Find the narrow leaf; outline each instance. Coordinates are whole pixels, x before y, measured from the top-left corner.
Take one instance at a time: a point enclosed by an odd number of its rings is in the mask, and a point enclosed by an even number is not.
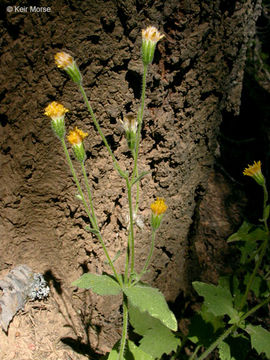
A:
[[[251,344],[253,348],[257,351],[260,356],[261,352],[266,354],[267,358],[270,358],[270,332],[260,326],[254,326],[250,324],[245,329],[250,336],[251,338]]]
[[[131,184],[133,186],[136,182],[140,181],[143,177],[150,173],[149,171],[145,171],[143,172],[136,178],[134,180]]]
[[[74,286],[76,286],[80,288],[86,289],[90,289],[97,294],[102,295],[116,295],[120,293],[121,292],[121,288],[117,282],[111,277],[107,275],[100,275],[88,273],[84,274],[78,279],[71,284]]]
[[[120,250],[119,249],[112,260],[112,264],[113,263],[119,258],[121,254]],[[105,263],[107,266],[109,264],[108,260],[106,260]]]
[[[90,227],[91,226],[87,226],[86,225],[85,230],[94,234],[97,235],[99,234],[99,231]]]
[[[153,317],[160,320],[163,324],[173,331],[177,331],[177,322],[175,317],[173,313],[171,312],[163,295],[158,289],[145,286],[138,284],[133,287],[124,288],[124,292],[132,305],[138,307],[141,312],[147,312]]]

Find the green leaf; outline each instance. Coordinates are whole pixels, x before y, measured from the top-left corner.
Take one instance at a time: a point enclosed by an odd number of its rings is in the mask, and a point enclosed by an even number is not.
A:
[[[112,264],[113,263],[119,258],[121,254],[120,250],[119,249],[112,260]],[[107,266],[109,263],[109,261],[107,260],[104,262]]]
[[[230,346],[225,342],[221,342],[218,347],[219,351],[219,355],[221,360],[235,360],[234,356],[233,358],[231,357]]]
[[[145,352],[140,348],[142,347],[137,347],[133,342],[129,340],[128,343],[128,350],[129,350],[125,356],[126,360],[135,360],[133,359],[140,360],[154,360],[154,358],[149,354]]]
[[[242,246],[239,248],[241,252],[240,264],[245,264],[247,263],[255,257],[257,246],[256,242],[252,241],[253,242],[245,242],[244,246]]]
[[[209,311],[213,313],[216,316],[229,315],[233,319],[238,318],[238,313],[233,307],[233,300],[229,289],[221,287],[220,285],[216,286],[211,284],[207,284],[202,282],[192,282],[193,286],[199,295],[204,297],[205,301],[204,302]]]
[[[73,286],[77,286],[77,287],[86,289],[90,289],[97,294],[102,295],[116,295],[120,293],[121,292],[121,288],[119,284],[111,277],[107,275],[100,275],[89,273],[85,273],[87,274],[84,274],[78,279],[72,283]]]
[[[250,336],[251,338],[251,344],[253,348],[257,351],[260,356],[261,352],[266,354],[267,358],[270,358],[270,332],[260,326],[254,326],[250,324],[245,329]]]
[[[238,241],[254,241],[265,240],[268,236],[266,231],[261,227],[255,226],[246,222],[244,222],[241,226],[238,231],[229,237],[227,241],[228,243]]]
[[[135,332],[143,336],[143,337],[140,341],[140,346],[139,348],[149,354],[155,358],[160,358],[164,353],[168,354],[177,349],[178,345],[180,345],[180,339],[175,336],[175,334],[158,320],[149,315],[147,312],[141,312],[137,307],[133,306],[129,302],[129,318],[130,322],[133,327]]]
[[[138,307],[141,312],[147,312],[153,317],[160,320],[163,324],[173,331],[177,331],[177,322],[175,317],[173,313],[171,312],[163,295],[158,289],[145,286],[141,284],[137,284],[132,287],[124,288],[124,292],[128,299],[132,305]]]
[[[90,227],[91,226],[87,226],[86,225],[85,230],[94,234],[97,235],[99,234],[99,231]]]
[[[151,355],[147,354],[134,344],[132,341],[128,340],[127,343],[125,351],[124,360],[135,360],[133,359],[140,360],[154,360],[154,359]],[[119,351],[118,350],[120,346],[120,341],[118,341],[114,346],[110,353],[106,356],[105,355],[105,359],[110,360],[118,360],[119,355]]]
[[[143,177],[150,173],[149,171],[145,171],[143,172],[136,178],[134,180],[131,184],[132,187],[136,182],[140,181]]]
[[[270,204],[269,204],[265,207],[264,211],[264,215],[263,213],[264,220],[267,220],[269,218],[270,208]]]
[[[245,221],[243,223],[236,233],[232,234],[227,240],[228,244],[229,242],[238,241],[242,240],[242,236],[243,238],[249,231],[253,226],[253,225]]]
[[[220,317],[214,317],[214,315],[213,314],[208,312],[208,317],[210,313],[212,318],[211,321],[208,321],[204,318],[203,318],[202,314],[196,314],[192,317],[191,322],[189,328],[188,339],[193,342],[193,343],[202,345],[206,348],[210,346],[213,341],[217,338],[217,334],[215,334],[215,328],[213,324],[213,319],[216,319],[220,321]],[[221,322],[217,329],[221,328],[225,325]]]

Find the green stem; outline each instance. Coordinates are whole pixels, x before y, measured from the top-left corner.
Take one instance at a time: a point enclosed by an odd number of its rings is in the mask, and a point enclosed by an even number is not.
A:
[[[238,324],[234,324],[223,333],[216,341],[212,343],[209,347],[197,360],[204,360],[219,344],[229,336],[232,332],[236,330],[239,326]],[[239,321],[239,324],[244,321],[244,320],[255,312],[260,308],[270,302],[270,297],[269,297],[266,299],[261,303],[257,305],[247,312],[246,314],[242,315]]]
[[[134,271],[135,257],[134,251],[135,253],[134,234],[133,214],[132,197],[132,188],[130,184],[128,179],[126,179],[126,183],[128,192],[128,196],[129,212],[129,223],[130,243],[130,273],[131,275]]]
[[[269,235],[266,240],[264,242],[262,246],[262,248],[258,261],[257,261],[254,269],[250,277],[244,294],[240,304],[239,307],[239,312],[243,308],[246,302],[248,294],[253,283],[255,277],[257,273],[262,261],[266,251],[269,238]]]
[[[264,197],[264,201],[263,206],[264,204],[263,211],[263,217],[265,229],[269,234],[269,230],[267,222],[268,218],[269,217],[265,217],[265,213],[267,205],[268,197],[268,193],[265,182],[264,182],[262,186],[263,187]]]
[[[89,218],[91,225],[93,226],[92,221],[93,223],[93,219],[90,212],[87,204],[83,193],[77,176],[75,171],[69,154],[64,138],[60,140],[61,141],[66,158],[72,174],[73,178],[78,190],[79,194],[81,198],[87,214]]]
[[[126,344],[128,327],[128,310],[127,299],[125,295],[123,295],[123,320],[122,335],[121,340],[119,353],[118,360],[123,360],[124,358],[124,353]]]
[[[130,230],[128,233],[128,240],[126,254],[125,268],[124,281],[125,284],[128,284],[128,276],[130,260],[130,255],[131,243]]]
[[[150,250],[146,261],[144,266],[143,269],[140,274],[136,280],[136,284],[138,282],[145,273],[151,260],[153,253],[155,242],[156,231],[153,231],[152,229],[152,238]]]
[[[90,212],[83,193],[77,176],[72,163],[66,144],[64,138],[61,141],[70,169],[72,174],[83,203],[84,207],[89,218],[91,224],[94,229],[98,231],[96,235],[100,242],[102,246],[110,266],[113,272],[115,277],[120,285],[121,287],[122,285],[122,280],[120,276],[117,273],[109,255],[106,247],[103,241],[102,237],[96,224],[96,219],[92,216]],[[92,212],[94,209],[91,208]]]
[[[97,221],[94,209],[92,197],[91,191],[88,180],[85,168],[83,161],[81,164],[82,172],[84,177],[84,181],[86,186],[89,201],[92,214],[92,217],[94,221],[96,231],[97,230],[99,230],[98,227]]]
[[[120,175],[125,178],[126,176],[125,174],[120,167],[117,160],[114,155],[102,131],[96,118],[90,103],[88,99],[84,89],[82,85],[80,84],[79,83],[79,88],[85,102],[86,106],[90,113],[95,126],[105,145],[114,163],[115,167]]]
[[[208,348],[201,356],[196,359],[198,360],[202,360],[206,358],[217,346],[235,330],[239,327],[238,326],[236,323],[229,328],[215,341],[211,344]]]
[[[134,166],[132,176],[132,181],[134,180],[135,176],[138,176],[138,165],[137,167],[138,162],[139,144],[140,144],[142,125],[143,117],[145,100],[146,84],[147,69],[147,65],[144,65],[143,72],[142,88],[141,103],[141,107],[138,113],[137,119],[138,123],[138,127],[137,132],[135,149],[134,156]],[[139,196],[139,184],[137,183],[136,203],[135,212],[137,213],[138,208]]]
[[[239,310],[243,310],[242,309],[245,305],[248,295],[248,294],[253,283],[255,277],[258,271],[263,259],[266,252],[267,247],[270,235],[269,233],[269,229],[267,223],[268,218],[265,218],[265,210],[267,206],[268,197],[268,193],[266,188],[265,181],[263,185],[262,185],[264,193],[263,212],[263,218],[265,229],[268,235],[261,246],[261,250],[259,258],[252,273],[250,277],[244,294],[241,300],[241,302],[239,306]]]

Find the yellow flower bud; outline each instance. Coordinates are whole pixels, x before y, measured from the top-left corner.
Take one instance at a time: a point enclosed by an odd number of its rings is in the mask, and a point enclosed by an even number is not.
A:
[[[160,226],[163,215],[167,209],[167,205],[165,203],[164,199],[160,198],[156,198],[158,199],[153,203],[151,205],[152,214],[151,219],[151,224],[153,231],[156,231]]]
[[[159,31],[154,27],[150,26],[143,30],[142,31],[142,58],[144,65],[148,65],[152,63],[157,42],[162,39],[165,35],[161,35]]]
[[[67,138],[68,138],[68,140],[72,146],[76,158],[79,162],[83,163],[86,157],[85,150],[84,151],[83,141],[88,135],[88,133],[86,133],[76,127],[71,131],[70,132]]]
[[[69,110],[64,107],[63,105],[54,101],[54,102],[50,103],[45,109],[45,115],[51,118],[51,125],[53,130],[55,134],[59,139],[63,139],[65,135],[65,120],[64,122],[65,113],[69,111]]]
[[[55,61],[57,66],[60,68],[65,70],[73,81],[78,84],[81,84],[82,80],[82,77],[79,69],[74,60],[72,56],[64,52],[59,52],[53,57],[55,57]]]
[[[151,209],[153,213],[153,214],[158,215],[160,215],[164,213],[167,209],[167,205],[165,203],[164,199],[160,198],[156,198],[158,199],[153,203],[151,205]]]
[[[88,133],[86,133],[76,127],[75,126],[74,130],[71,130],[67,138],[71,145],[77,145],[82,143],[84,139],[88,136]]]
[[[156,43],[164,37],[166,35],[161,35],[161,33],[153,26],[146,27],[148,28],[142,30],[142,34],[143,40],[150,41],[154,43]]]
[[[67,67],[71,67],[73,65],[74,61],[71,55],[68,54],[64,52],[59,52],[53,57],[55,57],[55,61],[57,66],[60,68],[66,69]]]
[[[68,109],[67,109],[61,104],[54,101],[48,105],[45,109],[45,115],[49,117],[51,117],[52,120],[56,120],[63,117],[65,114],[65,113],[69,111]]]
[[[249,165],[248,167],[244,169],[243,173],[245,176],[249,176],[253,178],[259,185],[263,185],[265,181],[264,177],[261,171],[261,161],[256,162],[255,160],[253,165]]]

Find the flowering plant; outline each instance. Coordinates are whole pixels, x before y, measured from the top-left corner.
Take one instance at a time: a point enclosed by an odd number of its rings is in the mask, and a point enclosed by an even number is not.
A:
[[[126,348],[137,358],[142,355],[144,359],[151,359],[176,349],[180,340],[176,338],[174,333],[177,329],[176,318],[169,308],[164,297],[160,291],[145,284],[140,281],[147,270],[153,254],[156,233],[160,226],[162,218],[167,208],[164,199],[159,198],[151,204],[152,215],[151,219],[152,239],[148,255],[145,264],[138,274],[135,269],[135,227],[139,201],[140,181],[147,173],[138,171],[138,158],[144,109],[147,69],[152,62],[157,42],[164,37],[156,28],[151,26],[142,31],[142,53],[143,73],[141,103],[137,118],[128,115],[123,119],[122,124],[133,159],[133,168],[130,174],[121,168],[110,147],[96,118],[82,83],[82,76],[78,67],[72,56],[64,52],[60,52],[55,55],[55,61],[58,67],[64,70],[78,86],[97,130],[112,159],[115,168],[119,175],[125,180],[129,207],[129,225],[127,241],[125,267],[122,273],[117,273],[114,263],[110,256],[100,231],[92,198],[92,194],[85,168],[86,156],[83,141],[88,134],[76,127],[70,131],[67,140],[71,145],[76,159],[80,164],[87,193],[86,197],[74,168],[65,140],[65,115],[69,110],[57,102],[53,102],[46,107],[45,114],[50,117],[53,131],[60,140],[80,196],[91,225],[88,229],[100,241],[109,265],[112,271],[112,275],[100,275],[88,273],[84,274],[77,280],[73,282],[74,286],[91,290],[100,295],[113,295],[122,294],[123,306],[123,323],[122,334],[120,342],[110,354],[109,359],[124,359],[124,352]],[[130,322],[136,331],[146,339],[146,343],[139,347],[129,340],[127,344],[128,332],[128,322]],[[147,341],[153,338],[152,331],[156,328],[163,332],[164,350],[150,346]],[[147,311],[148,323],[148,328],[142,332],[139,325],[146,313]],[[137,201],[133,203],[134,187]]]
[[[214,349],[218,348],[222,360],[232,359],[230,346],[224,341],[228,338],[250,338],[252,346],[260,355],[263,351],[270,359],[270,333],[265,329],[247,322],[247,318],[264,305],[268,304],[270,300],[269,266],[259,271],[264,259],[269,255],[269,233],[268,222],[270,210],[265,179],[261,170],[261,161],[255,162],[244,170],[243,174],[252,177],[263,189],[264,194],[262,224],[257,227],[246,222],[227,241],[240,244],[241,258],[240,263],[246,266],[245,273],[238,277],[234,275],[233,279],[221,278],[217,286],[196,281],[192,284],[198,294],[206,299],[198,316],[192,319],[188,335],[182,337],[177,331],[177,321],[161,292],[141,281],[150,264],[155,244],[155,238],[167,208],[165,200],[158,197],[151,205],[151,242],[148,255],[142,269],[138,273],[135,268],[135,225],[139,223],[137,215],[139,204],[140,180],[148,173],[138,171],[138,158],[144,110],[147,71],[152,62],[157,42],[164,37],[155,27],[151,26],[142,31],[142,58],[143,70],[141,104],[136,118],[127,114],[122,123],[128,146],[133,158],[133,165],[130,173],[121,167],[110,147],[96,118],[82,83],[82,76],[76,62],[69,54],[62,52],[55,54],[56,65],[65,71],[78,87],[95,126],[111,158],[117,173],[125,180],[129,212],[129,219],[125,266],[121,273],[117,272],[114,263],[117,258],[111,258],[101,234],[85,167],[86,158],[84,140],[89,134],[76,127],[70,131],[67,137],[75,156],[81,167],[86,194],[84,192],[73,165],[66,143],[65,115],[69,110],[62,105],[54,101],[45,108],[45,115],[50,117],[53,131],[61,143],[69,166],[79,193],[77,197],[82,201],[90,223],[87,229],[99,240],[113,274],[99,274],[86,273],[71,284],[77,287],[90,290],[100,295],[122,295],[123,322],[121,339],[107,356],[107,360],[122,360],[126,359],[145,360],[153,360],[174,352],[171,359],[187,358],[186,353],[182,354],[185,344],[190,343],[197,345],[190,359],[204,360]],[[263,300],[249,311],[247,302],[250,291]],[[128,322],[141,338],[139,345],[128,339]],[[263,284],[265,291],[260,293],[257,283]],[[255,265],[251,273],[250,271],[252,261]]]

